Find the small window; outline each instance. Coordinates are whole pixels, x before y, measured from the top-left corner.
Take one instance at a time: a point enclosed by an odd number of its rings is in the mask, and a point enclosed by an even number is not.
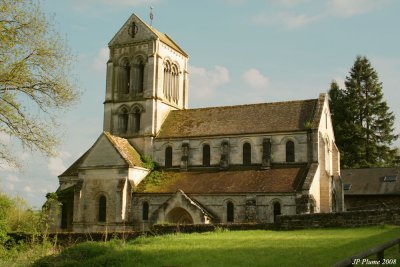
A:
[[[351,188],[351,184],[344,184],[343,187],[344,192],[345,191],[349,191]]]
[[[120,133],[127,133],[128,129],[128,125],[129,117],[128,111],[124,108],[123,108],[120,113],[119,116],[119,129]]]
[[[325,116],[325,124],[327,130],[328,127],[328,115],[326,111]]]
[[[141,60],[138,67],[138,93],[143,93],[144,87],[144,69],[145,65],[144,64]]]
[[[229,201],[227,204],[227,222],[233,222],[234,220],[234,205],[233,203]]]
[[[134,132],[137,133],[140,131],[140,123],[141,115],[139,110],[137,109],[135,109],[135,111],[133,115],[133,120]]]
[[[142,220],[147,221],[148,219],[149,210],[149,206],[148,202],[144,202],[142,206]]]
[[[107,206],[106,202],[106,197],[102,195],[101,197],[100,195],[99,202],[98,219],[99,222],[106,222],[106,210]]]
[[[128,65],[127,64],[124,68],[125,76],[125,81],[124,88],[125,88],[124,92],[125,94],[129,94],[130,88],[130,79],[131,67]]]
[[[397,181],[397,176],[393,175],[391,176],[385,176],[383,181],[386,182],[393,182]]]
[[[251,165],[251,145],[249,143],[245,143],[243,146],[243,165]]]
[[[68,210],[67,207],[67,203],[62,203],[61,208],[61,229],[67,229],[68,219],[67,214]]]
[[[172,147],[168,146],[165,151],[165,167],[172,167]]]
[[[203,166],[210,166],[210,147],[207,143],[206,145],[203,145]]]
[[[286,144],[286,162],[295,162],[295,153],[294,142],[292,141],[288,141]]]
[[[273,205],[274,223],[275,222],[278,215],[281,215],[281,206],[279,202],[275,202]]]

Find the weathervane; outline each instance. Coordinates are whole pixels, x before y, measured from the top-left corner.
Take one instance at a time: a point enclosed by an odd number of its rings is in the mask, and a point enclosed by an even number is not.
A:
[[[152,26],[152,24],[154,16],[152,10],[153,12],[153,8],[154,7],[150,6],[150,16],[149,14],[150,20],[150,26]]]
[[[131,37],[134,38],[138,31],[138,28],[135,22],[133,21],[129,27],[128,32]]]

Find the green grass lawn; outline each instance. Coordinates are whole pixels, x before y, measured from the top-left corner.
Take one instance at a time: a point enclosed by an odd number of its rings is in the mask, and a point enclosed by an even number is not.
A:
[[[36,262],[36,266],[329,266],[340,260],[373,247],[400,236],[400,227],[389,226],[363,228],[285,231],[226,231],[197,234],[179,234],[151,237],[142,237],[125,243],[119,239],[108,242],[86,242],[67,249],[57,255],[48,256]],[[387,257],[396,258],[399,266],[400,254],[397,246]]]

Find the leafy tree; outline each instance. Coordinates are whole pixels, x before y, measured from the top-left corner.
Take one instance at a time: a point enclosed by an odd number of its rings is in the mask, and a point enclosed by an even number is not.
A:
[[[11,209],[13,203],[11,199],[7,196],[1,193],[0,194],[0,244],[1,246],[5,240],[6,242],[7,237],[7,233],[9,230],[8,219],[8,215]]]
[[[42,11],[39,4],[28,0],[0,0],[0,136],[9,136],[13,139],[20,140],[24,148],[40,151],[46,155],[54,155],[59,139],[54,129],[57,124],[57,115],[66,108],[71,106],[79,97],[78,91],[70,80],[70,65],[72,58],[64,42],[55,31]],[[17,165],[16,157],[10,153],[9,148],[5,143],[0,143],[0,159],[2,163]]]
[[[345,167],[371,167],[392,165],[394,162],[396,150],[390,147],[399,136],[394,134],[394,122],[395,118],[393,113],[389,111],[387,104],[383,99],[382,84],[379,80],[377,72],[375,71],[366,57],[358,56],[345,81],[345,89],[340,89],[336,82],[332,82],[329,93],[330,101],[330,106],[333,113],[333,125],[336,138],[336,142],[341,152],[342,165]]]

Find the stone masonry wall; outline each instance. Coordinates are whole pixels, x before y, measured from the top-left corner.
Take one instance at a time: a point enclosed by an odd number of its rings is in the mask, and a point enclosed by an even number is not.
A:
[[[283,230],[296,229],[316,228],[339,227],[357,227],[384,224],[391,224],[400,225],[400,209],[383,209],[381,210],[376,210],[354,211],[348,212],[326,213],[307,214],[299,215],[286,215],[278,216],[276,227]]]

